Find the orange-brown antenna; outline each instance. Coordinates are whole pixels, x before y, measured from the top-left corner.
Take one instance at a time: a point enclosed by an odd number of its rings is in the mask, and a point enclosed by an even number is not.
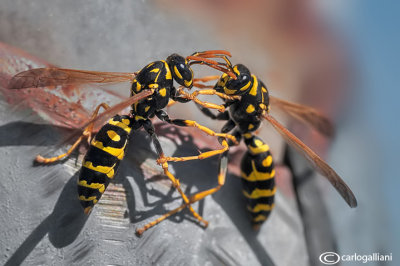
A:
[[[204,64],[227,74],[234,79],[236,79],[236,76],[233,71],[231,62],[230,61],[227,57],[232,55],[227,51],[221,50],[209,50],[211,51],[196,52],[185,58],[189,61],[192,61],[188,64],[192,65],[195,64]],[[207,58],[220,58],[224,59],[225,63],[219,62],[209,59]]]

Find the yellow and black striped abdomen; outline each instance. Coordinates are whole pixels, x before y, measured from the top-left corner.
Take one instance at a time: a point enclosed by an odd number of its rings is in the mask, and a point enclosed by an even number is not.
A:
[[[275,180],[275,171],[272,156],[268,145],[256,136],[244,134],[245,142],[248,148],[248,150],[244,156],[241,163],[241,173],[243,188],[243,193],[246,198],[247,204],[247,208],[251,214],[253,226],[257,229],[268,217],[274,206],[274,196],[276,191]]]
[[[90,212],[93,206],[97,203],[107,187],[110,181],[115,175],[120,162],[123,158],[128,140],[129,134],[132,128],[133,120],[128,116],[122,116],[116,115],[105,125],[101,128],[92,141],[88,151],[84,159],[80,173],[78,183],[78,193],[80,202],[83,207],[86,214]]]

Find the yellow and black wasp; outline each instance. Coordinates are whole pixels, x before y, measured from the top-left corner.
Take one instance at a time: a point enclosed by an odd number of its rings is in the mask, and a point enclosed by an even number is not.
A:
[[[198,80],[205,82],[218,79],[217,83],[213,86],[209,86],[199,83],[194,86],[204,89],[189,94],[182,90],[178,90],[179,94],[188,99],[194,100],[199,106],[202,112],[212,119],[227,121],[220,132],[225,133],[231,132],[238,142],[243,138],[247,147],[247,151],[241,161],[241,175],[243,186],[243,193],[247,201],[247,209],[251,212],[253,226],[256,230],[267,219],[274,206],[274,196],[276,191],[275,182],[275,172],[273,160],[269,147],[261,138],[257,137],[254,133],[260,126],[263,119],[267,120],[289,144],[295,148],[307,158],[318,172],[325,176],[347,202],[350,207],[357,207],[357,201],[351,190],[334,170],[314,152],[269,114],[270,102],[294,117],[309,124],[323,134],[328,136],[332,135],[333,128],[329,121],[317,111],[310,107],[285,101],[270,95],[264,83],[249,71],[248,67],[238,64],[232,67],[236,79],[224,73],[220,76],[213,76],[205,77]],[[224,104],[216,108],[221,112],[216,115],[208,109],[213,107],[205,107],[197,97],[203,94],[214,94],[219,96],[224,100]],[[216,192],[225,182],[227,152],[224,152],[220,158],[220,173],[218,177],[218,186],[206,195]],[[163,159],[168,161],[169,157]],[[197,199],[203,198],[199,195]]]
[[[84,139],[88,139],[90,146],[84,158],[78,181],[78,190],[79,200],[86,214],[90,213],[94,205],[98,202],[111,180],[115,176],[119,163],[123,158],[131,133],[142,128],[150,135],[165,174],[172,182],[185,202],[184,206],[171,211],[154,221],[137,230],[139,235],[147,229],[187,206],[194,216],[207,227],[207,223],[190,205],[190,201],[181,189],[179,182],[168,170],[168,164],[152,123],[150,119],[156,116],[161,120],[174,125],[186,127],[195,127],[210,135],[225,139],[221,141],[223,148],[188,157],[177,157],[176,161],[196,158],[201,159],[223,153],[229,148],[226,139],[236,143],[235,137],[224,133],[217,133],[203,126],[192,120],[170,119],[167,113],[161,109],[167,106],[170,100],[184,103],[190,101],[190,99],[180,96],[173,85],[174,80],[183,87],[190,89],[193,85],[194,76],[191,66],[195,64],[204,64],[216,69],[236,78],[231,70],[227,56],[231,56],[228,51],[212,50],[214,51],[197,52],[185,58],[177,54],[172,54],[165,60],[156,61],[146,65],[140,72],[130,73],[102,72],[55,68],[43,68],[33,69],[19,73],[12,78],[9,85],[9,89],[16,89],[74,84],[105,83],[131,81],[131,97],[124,101],[112,107],[102,102],[94,111],[91,119],[84,127],[83,133],[66,153],[53,158],[44,158],[38,154],[36,161],[43,163],[53,163],[69,155]],[[114,115],[98,132],[92,139],[94,123],[102,120]],[[131,105],[130,115],[115,115],[115,114]],[[204,102],[203,108],[217,108],[215,104]],[[207,58],[223,58],[225,62],[215,61]],[[99,114],[100,107],[106,109],[103,113]]]

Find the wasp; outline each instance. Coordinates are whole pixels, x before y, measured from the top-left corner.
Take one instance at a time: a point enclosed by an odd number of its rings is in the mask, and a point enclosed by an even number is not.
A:
[[[221,129],[221,133],[231,133],[239,143],[243,138],[247,149],[241,161],[241,178],[243,186],[243,194],[247,202],[247,208],[250,213],[253,227],[256,231],[269,216],[274,207],[274,196],[276,191],[274,162],[268,144],[255,134],[264,119],[268,121],[273,127],[286,141],[290,145],[306,157],[316,170],[327,178],[344,199],[350,207],[357,207],[357,201],[352,191],[335,171],[312,150],[269,114],[271,104],[279,107],[295,118],[312,126],[325,136],[333,136],[333,127],[329,120],[316,110],[310,107],[286,101],[269,95],[269,91],[263,82],[250,72],[248,68],[242,64],[233,65],[229,64],[232,68],[236,78],[224,73],[220,76],[208,76],[197,80],[204,82],[218,80],[214,86],[210,86],[200,83],[194,85],[200,89],[190,94],[182,90],[177,90],[182,97],[193,100],[197,103],[201,111],[211,119],[227,121]],[[197,195],[196,201],[219,190],[225,183],[227,159],[227,151],[220,155],[220,168],[218,178],[218,186],[203,194]],[[197,96],[204,94],[212,94],[217,95],[223,100],[224,104],[207,108]],[[220,110],[217,115],[210,111],[209,108]],[[176,158],[161,158],[166,161],[174,161]],[[229,142],[230,146],[235,144]]]
[[[221,50],[211,50],[213,51],[197,52],[185,58],[177,54],[172,54],[165,60],[156,61],[148,64],[138,72],[130,73],[104,72],[55,68],[40,68],[28,70],[17,74],[12,78],[9,84],[9,89],[17,89],[76,84],[101,83],[111,83],[128,81],[132,83],[129,98],[112,107],[104,103],[99,104],[93,113],[91,119],[82,127],[84,131],[67,152],[55,157],[47,158],[37,155],[36,161],[42,163],[54,163],[70,155],[85,138],[90,143],[89,148],[83,160],[77,184],[79,200],[86,214],[90,213],[94,206],[100,199],[108,185],[115,175],[119,165],[124,156],[129,139],[133,132],[143,128],[150,135],[158,156],[158,161],[162,167],[165,175],[171,180],[173,186],[177,189],[193,216],[205,226],[209,224],[189,204],[194,200],[188,198],[182,190],[178,181],[168,169],[168,164],[152,123],[150,119],[156,116],[161,120],[174,125],[185,127],[195,127],[209,135],[221,138],[222,148],[202,153],[196,156],[181,157],[176,160],[202,159],[221,154],[227,151],[229,147],[227,140],[236,143],[236,137],[223,133],[217,133],[193,120],[171,119],[163,109],[167,106],[170,101],[185,103],[191,100],[179,95],[173,81],[177,82],[183,88],[191,89],[194,81],[194,75],[191,66],[197,64],[206,65],[230,75],[233,79],[236,78],[231,69],[227,56],[231,56],[229,52]],[[137,230],[137,234],[141,234],[146,230],[184,208],[178,208],[167,213],[158,219]],[[108,119],[112,117],[92,138],[95,123]],[[129,106],[131,110],[129,115],[114,115]],[[217,104],[202,102],[204,108],[216,108]],[[219,62],[208,58],[217,58],[222,59],[226,62]],[[106,110],[99,114],[101,108]]]

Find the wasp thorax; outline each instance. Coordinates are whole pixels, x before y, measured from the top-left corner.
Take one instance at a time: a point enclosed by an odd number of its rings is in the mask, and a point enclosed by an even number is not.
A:
[[[169,66],[172,73],[173,77],[179,84],[184,86],[190,89],[193,85],[193,74],[192,70],[190,66],[185,58],[177,54],[171,54],[167,59],[168,66]]]

